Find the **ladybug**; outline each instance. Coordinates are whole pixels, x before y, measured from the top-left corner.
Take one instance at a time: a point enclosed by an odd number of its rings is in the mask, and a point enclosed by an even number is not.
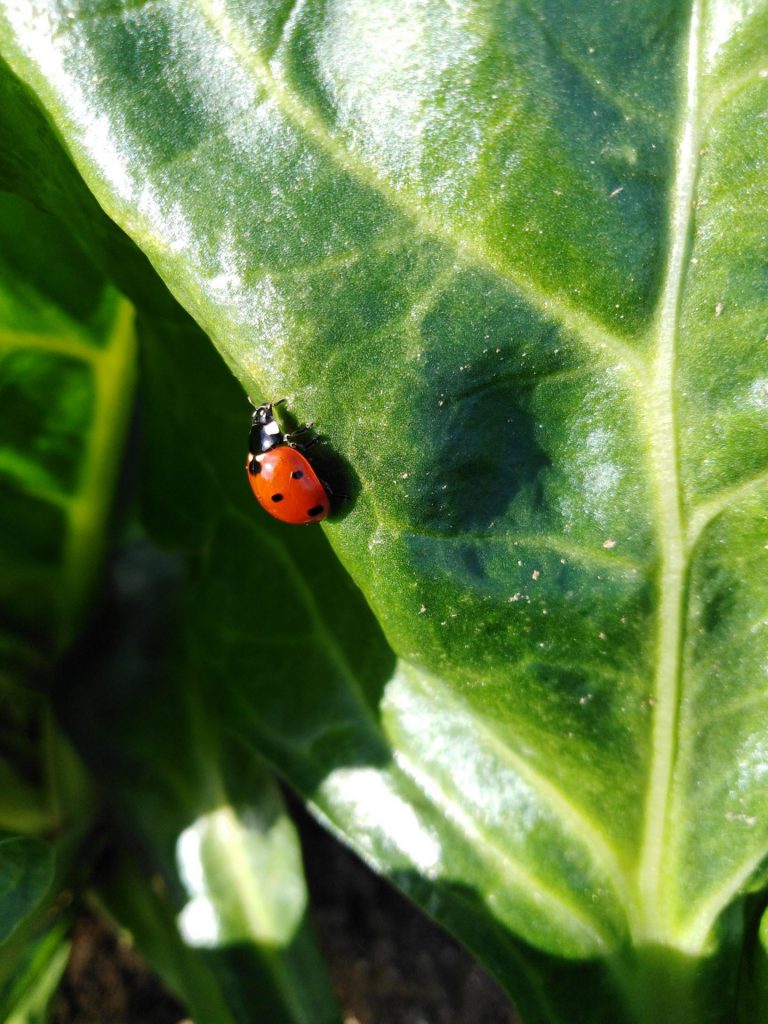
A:
[[[263,404],[254,409],[249,442],[249,451],[246,467],[251,488],[257,500],[268,513],[280,521],[291,524],[304,525],[324,520],[330,513],[330,500],[328,491],[304,453],[318,438],[313,438],[304,444],[294,439],[310,429],[306,425],[289,434],[283,433],[273,413],[274,408],[281,402]]]

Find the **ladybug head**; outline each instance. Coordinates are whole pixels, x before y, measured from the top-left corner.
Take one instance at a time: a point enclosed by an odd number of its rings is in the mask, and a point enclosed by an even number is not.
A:
[[[252,426],[262,426],[273,421],[274,417],[273,410],[278,406],[285,403],[286,399],[281,399],[280,401],[265,403],[255,407],[252,416]]]
[[[273,403],[266,403],[255,408],[252,417],[252,425],[256,426],[265,424],[273,419]]]

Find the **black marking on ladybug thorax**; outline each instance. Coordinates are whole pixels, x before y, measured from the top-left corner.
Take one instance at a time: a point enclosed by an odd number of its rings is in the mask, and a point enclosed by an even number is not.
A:
[[[253,454],[266,452],[278,447],[284,443],[284,437],[277,422],[269,417],[266,422],[254,422],[249,436],[249,451]]]
[[[291,472],[291,477],[294,479],[301,479],[304,475],[302,470],[295,470]]]
[[[279,502],[283,500],[283,494],[279,493],[275,493],[271,495],[271,500],[274,502]]]
[[[308,510],[308,515],[313,517],[319,515],[323,511],[324,505],[318,505]]]

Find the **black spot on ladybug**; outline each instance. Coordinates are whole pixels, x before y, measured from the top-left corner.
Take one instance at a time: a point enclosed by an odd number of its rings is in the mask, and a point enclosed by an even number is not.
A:
[[[317,505],[310,509],[309,509],[307,514],[310,516],[316,516],[320,514],[323,510],[324,505]]]
[[[248,467],[250,475],[258,475],[261,471],[262,468],[260,463],[254,458],[250,462]]]
[[[296,470],[292,471],[291,476],[294,479],[298,479],[302,478],[304,474],[302,470]]]
[[[275,493],[271,495],[271,500],[274,502],[278,502],[282,501],[284,496],[280,493]]]

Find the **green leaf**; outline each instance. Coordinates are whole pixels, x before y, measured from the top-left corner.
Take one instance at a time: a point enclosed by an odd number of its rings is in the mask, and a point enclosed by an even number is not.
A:
[[[3,568],[0,578],[0,829],[4,833],[27,833],[0,838],[0,1017],[11,1024],[46,1020],[49,1004],[67,962],[70,894],[57,904],[63,888],[76,885],[92,854],[92,844],[82,842],[93,816],[93,792],[74,753],[55,726],[43,686],[66,646],[71,643],[88,609],[101,566],[128,415],[132,406],[135,346],[131,311],[58,221],[8,193],[0,192],[0,558]]]
[[[133,399],[135,351],[131,308],[104,280],[59,224],[22,200],[0,192],[0,516],[0,554],[5,568],[0,581],[0,668],[9,674],[45,668],[77,633],[99,569],[127,421]]]
[[[269,883],[287,888],[304,900],[301,870],[293,862],[280,867],[275,860],[265,868],[262,856],[255,875],[251,867],[219,897],[217,890],[225,878],[232,882],[232,860],[238,849],[238,837],[263,855],[253,821],[239,820],[231,808],[219,808],[206,821],[190,826],[181,843],[182,868],[196,876],[190,880],[190,898],[181,914],[183,939],[178,924],[178,899],[157,874],[151,879],[124,852],[112,863],[106,876],[98,878],[98,898],[175,993],[179,995],[194,1018],[215,1024],[230,1024],[237,1021],[307,1021],[330,1024],[337,1019],[311,945],[310,932],[303,923],[300,943],[287,934],[286,925],[295,928],[297,921],[293,913],[282,926],[284,941],[272,942],[262,927],[242,926],[244,917],[270,903]],[[191,864],[191,835],[212,824],[213,815],[220,821],[227,815],[231,829],[218,852],[209,845],[206,856]],[[282,830],[291,861],[295,862],[296,848],[286,816],[281,811],[272,826]],[[244,899],[233,911],[228,908],[234,898]],[[212,888],[205,894],[199,892],[201,883]],[[302,973],[293,974],[292,957]]]
[[[100,204],[148,256],[254,397],[290,397],[294,416],[316,421],[352,502],[326,532],[382,624],[400,664],[362,652],[380,642],[311,537],[258,542],[219,461],[175,479],[152,513],[162,532],[198,547],[200,647],[230,682],[242,730],[309,794],[337,829],[476,949],[517,996],[529,1021],[732,1021],[741,999],[738,964],[745,932],[741,899],[766,856],[768,828],[763,781],[768,620],[765,317],[765,3],[685,2],[411,5],[352,0],[296,5],[209,0],[153,5],[41,0],[32,5],[0,4],[6,59],[38,97]],[[179,380],[169,404],[176,413],[176,450],[225,419],[222,403],[200,401],[188,434],[180,417],[187,368],[171,337]],[[305,630],[274,621],[297,596]],[[157,454],[152,478],[170,480],[173,462]],[[168,436],[154,415],[153,440]]]
[[[3,567],[0,583],[0,829],[49,837],[56,831],[58,848],[67,845],[88,823],[93,809],[91,790],[76,759],[52,722],[50,708],[38,684],[47,678],[65,647],[71,643],[88,609],[100,571],[128,417],[134,399],[135,344],[130,307],[106,281],[60,223],[19,198],[0,191],[0,557]]]
[[[763,912],[759,927],[759,940],[756,946],[752,963],[748,965],[754,977],[755,981],[754,987],[756,991],[754,1002],[746,1007],[748,1013],[752,1013],[752,1019],[764,1021],[765,1017],[764,1008],[768,999],[768,919]],[[744,1019],[749,1019],[746,1013]],[[762,1007],[762,1016],[759,1015]]]
[[[63,975],[68,961],[70,946],[67,940],[68,922],[60,921],[27,944],[18,960],[14,973],[4,986],[0,986],[0,1011],[3,1015],[4,1024],[44,1024],[49,1020],[48,1012],[49,1006]],[[0,951],[0,961],[5,969],[3,951]]]
[[[53,877],[54,854],[52,849],[44,843],[21,836],[0,838],[0,943],[4,942],[19,925],[37,910],[47,893]]]

